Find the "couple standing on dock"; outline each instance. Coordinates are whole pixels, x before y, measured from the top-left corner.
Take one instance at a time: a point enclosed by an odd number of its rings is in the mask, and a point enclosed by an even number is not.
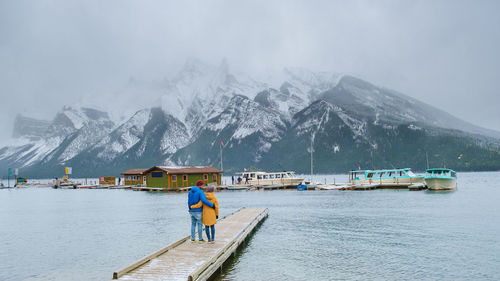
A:
[[[192,187],[188,194],[188,206],[191,219],[191,241],[195,242],[195,230],[198,229],[198,242],[205,242],[202,235],[202,222],[205,226],[205,229],[208,242],[214,242],[215,234],[215,223],[218,218],[219,208],[218,201],[215,195],[213,194],[214,190],[214,186],[207,186],[206,193],[201,189],[205,183],[201,180],[197,180],[196,186]]]

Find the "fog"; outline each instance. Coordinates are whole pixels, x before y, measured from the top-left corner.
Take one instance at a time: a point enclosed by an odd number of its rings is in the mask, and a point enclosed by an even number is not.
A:
[[[500,130],[500,97],[497,84],[500,79],[500,30],[500,1],[200,1],[15,1],[0,1],[0,91],[1,105],[0,140],[11,137],[13,119],[18,112],[27,116],[50,119],[64,105],[72,105],[96,96],[112,93],[124,86],[131,77],[146,80],[160,79],[174,75],[188,58],[197,58],[216,65],[225,57],[232,70],[257,74],[267,71],[277,71],[287,66],[304,67],[314,71],[330,71],[350,74],[379,85],[399,91],[433,105],[467,121],[491,129]],[[103,102],[96,98],[95,106]]]

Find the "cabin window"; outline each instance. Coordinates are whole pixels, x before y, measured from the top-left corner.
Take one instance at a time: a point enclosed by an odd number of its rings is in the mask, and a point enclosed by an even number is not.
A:
[[[415,175],[412,171],[408,171],[406,172],[410,177],[414,177]]]
[[[262,175],[257,175],[257,179],[262,179]]]
[[[177,176],[176,175],[172,175],[172,182],[176,182],[177,180]]]
[[[151,174],[153,178],[161,178],[163,177],[163,173],[161,172],[152,172],[152,174]]]
[[[452,177],[456,177],[456,173],[453,171],[452,170],[451,175]]]
[[[254,178],[255,176],[255,174],[253,173],[249,175],[251,176],[249,177]]]
[[[281,174],[282,178],[286,178],[287,177],[286,174],[282,173],[284,174]]]
[[[268,175],[266,174],[267,175],[263,175],[263,179],[268,179]]]
[[[274,179],[274,174],[270,174],[269,177],[270,179]]]
[[[374,173],[368,173],[367,176],[367,178],[372,178],[374,175]]]
[[[389,177],[393,177],[394,173],[394,172],[391,171],[390,173],[389,171],[387,176]]]
[[[379,173],[379,178],[380,178],[384,177],[385,173],[384,172],[380,172],[382,173]]]
[[[217,182],[217,174],[213,174],[213,181],[216,182]]]
[[[208,179],[208,174],[204,174],[204,180],[207,181]]]
[[[187,181],[188,180],[188,176],[187,175],[183,175],[183,181]]]
[[[131,176],[127,176],[126,178],[127,180],[131,180]]]
[[[276,178],[278,179],[281,178],[281,174],[276,174]]]

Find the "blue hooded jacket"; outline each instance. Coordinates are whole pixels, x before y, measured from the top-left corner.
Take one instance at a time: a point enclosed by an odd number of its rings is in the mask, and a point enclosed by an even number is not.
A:
[[[202,207],[194,209],[190,209],[189,207],[196,204],[201,200],[204,204],[209,206],[213,208],[214,205],[209,201],[207,200],[205,195],[203,191],[197,186],[193,186],[195,187],[192,187],[188,194],[188,208],[190,212],[202,212]]]

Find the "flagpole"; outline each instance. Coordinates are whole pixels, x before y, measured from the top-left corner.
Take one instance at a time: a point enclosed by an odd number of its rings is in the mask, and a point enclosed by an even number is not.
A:
[[[310,161],[310,166],[311,180],[311,184],[313,180],[312,177],[313,179],[313,136],[311,139],[311,145],[310,152],[311,150]]]
[[[222,141],[220,141],[220,163],[221,171],[223,171],[223,165],[222,150],[223,148]]]

